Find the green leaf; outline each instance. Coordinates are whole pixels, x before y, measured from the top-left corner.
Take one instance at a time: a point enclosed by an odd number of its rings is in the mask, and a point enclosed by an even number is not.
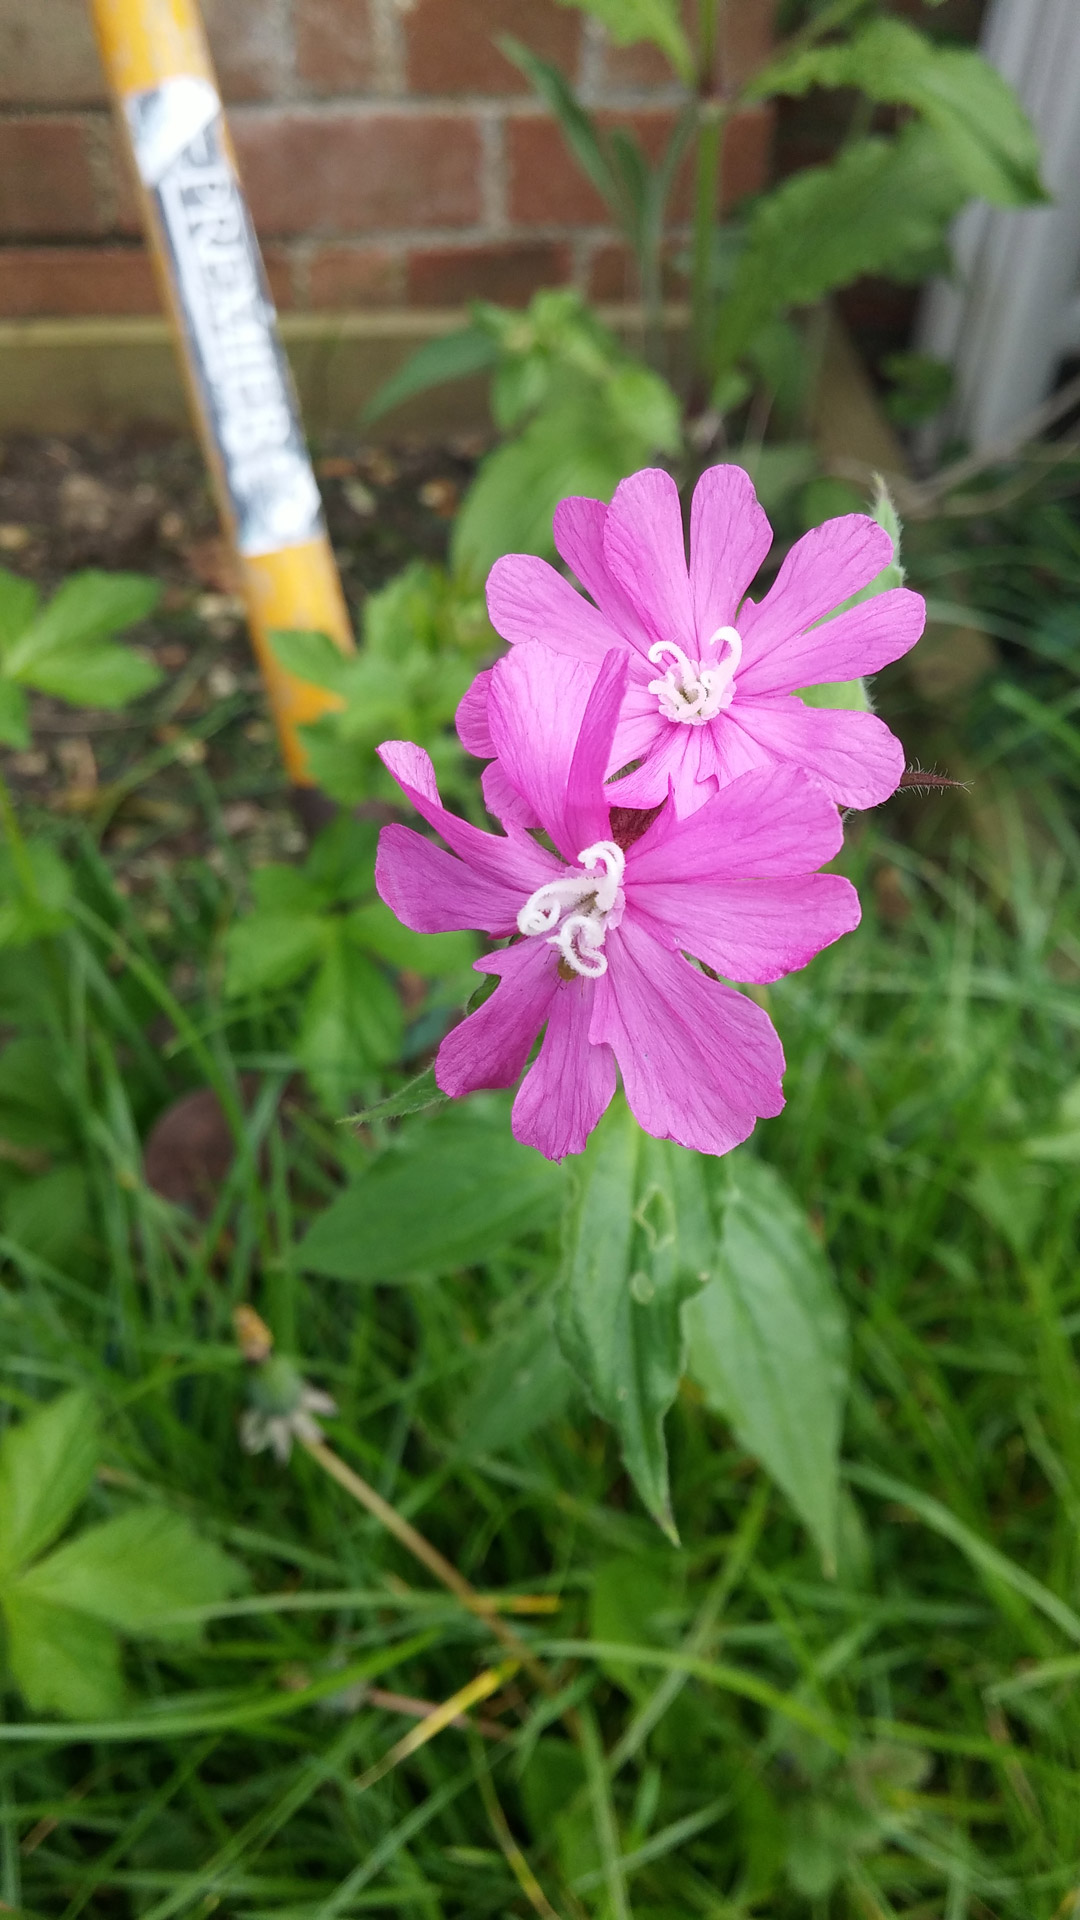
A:
[[[436,1083],[434,1067],[429,1067],[408,1082],[396,1093],[370,1107],[348,1116],[349,1122],[357,1127],[401,1117],[447,1103],[449,1096],[441,1092]]]
[[[39,592],[34,583],[19,576],[4,568],[0,568],[0,660],[4,659],[13,643],[24,631],[33,619],[39,602]]]
[[[100,1424],[95,1402],[86,1390],[76,1389],[59,1396],[7,1430],[0,1442],[0,1581],[8,1578],[40,1553],[62,1531],[90,1489],[100,1450]]]
[[[498,1102],[495,1119],[458,1107],[403,1135],[402,1147],[387,1152],[360,1175],[317,1221],[298,1250],[303,1269],[350,1281],[379,1282],[447,1272],[479,1262],[515,1239],[559,1218],[566,1189],[565,1173],[510,1135],[504,1103]]]
[[[138,575],[90,570],[72,575],[7,653],[5,671],[19,678],[52,652],[96,645],[148,616],[158,602],[161,590],[157,581]]]
[[[258,991],[276,991],[291,984],[314,966],[324,952],[326,941],[326,921],[319,915],[258,910],[228,928],[224,940],[225,962],[225,994],[232,998]]]
[[[839,1494],[838,1455],[847,1379],[847,1321],[829,1261],[812,1234],[801,1209],[777,1173],[742,1151],[728,1163],[733,1177],[714,1278],[686,1309],[691,1371],[712,1407],[728,1418],[741,1445],[761,1462],[784,1491],[816,1541],[827,1567],[836,1565]]]
[[[244,1580],[240,1566],[213,1543],[200,1535],[188,1519],[161,1506],[147,1504],[93,1527],[58,1548],[23,1575],[14,1590],[17,1597],[34,1599],[43,1605],[68,1607],[130,1634],[191,1637],[191,1628],[170,1626],[165,1616],[186,1608],[213,1604],[236,1591]]]
[[[32,878],[34,895],[28,897],[20,874],[7,847],[0,845],[0,947],[20,947],[59,931],[66,924],[68,903],[72,889],[72,877],[69,869],[58,853],[46,841],[34,840],[25,847]]]
[[[576,493],[608,500],[621,479],[671,444],[656,437],[674,425],[678,414],[665,401],[666,384],[642,368],[605,384],[576,383],[532,420],[519,437],[486,456],[455,523],[452,544],[455,564],[476,577],[485,576],[497,557],[509,551],[553,555],[552,515],[560,499]]]
[[[719,375],[743,356],[760,328],[793,305],[808,305],[865,273],[888,273],[897,278],[919,278],[940,259],[944,227],[967,196],[933,128],[913,122],[894,140],[874,137],[848,144],[830,165],[799,171],[759,201],[750,220],[745,245],[737,261],[730,295],[721,307],[714,373]]]
[[[621,186],[604,150],[592,119],[559,69],[511,36],[499,36],[497,43],[501,50],[522,72],[557,120],[567,144],[581,168],[618,219],[622,217],[624,208]]]
[[[1048,199],[1039,176],[1040,153],[1036,136],[1011,87],[989,62],[974,50],[940,47],[900,19],[877,19],[846,41],[801,50],[767,68],[752,85],[751,95],[802,94],[812,87],[856,87],[877,101],[909,106],[921,113],[937,134],[949,166],[968,195],[977,195],[1003,206],[1021,206]]]
[[[270,643],[275,656],[286,670],[303,680],[335,692],[342,692],[354,656],[345,654],[328,635],[317,631],[286,630],[276,629],[270,633]]]
[[[125,1693],[121,1675],[119,1646],[114,1631],[103,1623],[61,1605],[44,1604],[38,1597],[13,1590],[4,1593],[2,1605],[8,1635],[8,1661],[13,1677],[32,1712],[55,1713],[77,1720],[111,1720],[123,1713]]]
[[[454,932],[423,934],[406,929],[382,900],[374,900],[354,909],[345,920],[347,935],[352,942],[394,968],[411,970],[425,978],[437,978],[470,969],[480,950],[480,943],[474,935]]]
[[[563,1414],[576,1383],[556,1340],[550,1298],[526,1313],[485,1348],[457,1419],[463,1449],[471,1454],[496,1453],[519,1443],[537,1428]]]
[[[691,86],[695,75],[695,61],[691,44],[683,25],[678,0],[560,0],[561,4],[575,6],[600,22],[616,45],[625,46],[646,41],[658,47],[668,60],[683,83]]]
[[[699,1290],[711,1267],[713,1236],[700,1156],[644,1134],[620,1097],[596,1129],[576,1170],[579,1192],[569,1217],[557,1323],[560,1345],[597,1411],[617,1429],[625,1465],[646,1507],[670,1538],[677,1539],[670,1501],[664,1419],[676,1393],[684,1362],[683,1304]]]
[[[37,690],[77,705],[117,708],[140,696],[162,681],[162,671],[148,658],[128,648],[110,644],[88,643],[80,646],[53,647],[45,654],[34,657],[19,669],[17,678]]]
[[[348,943],[343,923],[329,919],[323,922],[324,958],[305,1002],[295,1046],[296,1056],[327,1111],[343,1114],[373,1068],[395,1061],[400,1052],[403,1029],[402,1006],[394,987],[383,972]]]
[[[60,1069],[58,1053],[46,1040],[35,1036],[25,1036],[12,1041],[0,1054],[0,1137],[31,1149],[62,1151],[70,1147],[78,1135],[72,1112],[64,1093],[57,1083]]]
[[[15,1188],[6,1198],[4,1231],[16,1245],[59,1268],[70,1268],[87,1245],[91,1223],[89,1182],[86,1169],[76,1164],[57,1167]]]
[[[361,418],[366,425],[417,395],[443,383],[487,370],[496,363],[498,347],[489,333],[477,327],[469,327],[446,334],[426,343],[378,388],[363,410]]]
[[[655,1645],[661,1638],[656,1629],[664,1613],[670,1615],[679,1598],[670,1555],[650,1559],[640,1552],[632,1555],[620,1555],[603,1563],[596,1569],[591,1596],[589,1624],[591,1638],[600,1643],[630,1645]],[[648,1670],[636,1669],[624,1662],[604,1657],[598,1664],[630,1698],[638,1699],[652,1693],[655,1683]]]
[[[0,744],[17,749],[24,749],[30,745],[27,698],[22,688],[9,679],[0,679]]]

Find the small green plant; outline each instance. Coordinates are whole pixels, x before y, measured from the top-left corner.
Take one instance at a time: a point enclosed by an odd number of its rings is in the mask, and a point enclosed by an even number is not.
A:
[[[640,355],[618,346],[574,294],[542,292],[523,316],[478,303],[470,327],[424,346],[371,400],[368,419],[440,381],[491,369],[493,418],[505,442],[484,460],[454,529],[454,563],[478,580],[500,551],[551,552],[551,511],[560,494],[581,493],[608,499],[620,478],[658,456],[693,467],[702,449],[723,437],[752,472],[770,508],[795,492],[815,471],[805,418],[823,336],[813,314],[828,297],[867,273],[916,282],[947,263],[946,230],[953,216],[974,196],[1010,208],[1044,201],[1035,136],[1009,86],[976,51],[943,45],[867,0],[835,0],[812,9],[754,74],[736,84],[722,70],[722,0],[700,0],[693,35],[676,0],[562,0],[595,17],[620,46],[648,41],[662,53],[686,98],[663,153],[654,164],[630,128],[605,129],[559,69],[514,39],[500,43],[559,122],[569,151],[608,205],[636,261],[643,315]],[[802,170],[722,217],[719,196],[724,133],[739,111],[816,89],[849,89],[858,99],[852,133],[829,163]],[[662,313],[666,286],[689,302],[688,347],[673,372]],[[913,420],[942,398],[940,381],[901,385],[898,418]],[[693,208],[687,233],[671,213],[673,187],[686,165],[694,172]],[[880,109],[893,117],[889,131],[874,129]],[[776,445],[760,446],[767,427]]]
[[[423,983],[440,982],[439,990],[422,996],[416,1014],[427,1017],[432,1034],[439,1032],[438,1010],[468,996],[477,944],[468,934],[410,934],[375,894],[374,867],[378,827],[343,816],[321,832],[302,866],[268,863],[253,874],[254,910],[234,920],[225,935],[225,990],[229,1000],[255,1006],[283,1000],[290,1010],[290,1049],[326,1108],[338,1116],[355,1096],[378,1088],[378,1076],[401,1059],[405,1034],[405,1013],[394,975],[407,972]]]
[[[75,705],[109,708],[120,707],[159,684],[160,670],[145,656],[116,642],[115,635],[145,619],[161,597],[159,583],[140,575],[88,571],[70,576],[43,608],[35,584],[0,568],[0,744],[21,749],[30,745],[27,690],[48,694]]]
[[[242,1569],[215,1545],[198,1534],[188,1519],[162,1505],[143,1502],[68,1536],[69,1527],[90,1494],[102,1448],[101,1416],[91,1394],[75,1389],[41,1406],[0,1438],[0,1610],[5,1628],[7,1670],[31,1710],[87,1720],[109,1720],[123,1714],[129,1702],[121,1665],[122,1638],[189,1639],[199,1630],[170,1620],[170,1615],[225,1599],[243,1583]]]

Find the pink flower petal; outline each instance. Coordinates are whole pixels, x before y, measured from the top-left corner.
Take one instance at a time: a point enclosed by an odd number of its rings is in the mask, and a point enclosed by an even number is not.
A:
[[[667,809],[627,854],[626,885],[651,913],[649,897],[655,884],[679,883],[695,894],[711,883],[810,874],[839,853],[844,833],[837,809],[818,782],[794,766],[774,765],[742,775],[727,785],[689,818],[678,818]]]
[[[421,933],[479,929],[499,938],[516,931],[518,911],[524,901],[521,890],[477,871],[406,826],[393,823],[380,833],[375,872],[375,885],[382,899],[405,925]]]
[[[731,719],[778,762],[789,762],[813,775],[837,804],[861,809],[878,805],[896,789],[905,765],[902,745],[879,718],[869,712],[810,708],[791,694],[737,702]]]
[[[783,1107],[781,1080],[784,1064],[782,1047],[768,1017],[757,1005],[726,985],[708,980],[679,955],[665,947],[628,913],[606,944],[610,967],[598,982],[590,1036],[594,1043],[608,1043],[615,1053],[631,1110],[646,1132],[707,1153],[724,1154],[748,1136],[758,1117],[776,1115]]]
[[[444,808],[440,800],[431,759],[424,750],[408,742],[390,741],[377,749],[381,760],[417,811],[440,833],[447,845],[478,873],[519,891],[521,904],[560,867],[548,852],[522,833],[507,837],[483,832]]]
[[[458,705],[455,722],[459,738],[465,751],[479,758],[490,759],[494,757],[495,750],[491,740],[487,713],[490,688],[491,669],[486,669],[478,673]]]
[[[703,645],[720,626],[736,624],[737,612],[772,544],[772,531],[747,472],[735,464],[713,466],[702,474],[694,491],[691,512],[690,579],[698,641]]]
[[[608,571],[639,613],[651,641],[666,640],[675,642],[692,656],[696,650],[696,629],[685,556],[684,533],[677,487],[670,475],[659,469],[645,469],[620,482],[607,514],[604,530],[604,547]]]
[[[526,832],[540,828],[542,824],[531,805],[511,784],[501,763],[496,758],[485,768],[480,780],[486,808],[508,831],[515,829]]]
[[[488,999],[443,1039],[435,1062],[435,1078],[441,1090],[452,1098],[484,1088],[511,1086],[522,1073],[534,1040],[545,1022],[559,983],[556,952],[540,939],[528,939],[475,962],[475,970],[499,976],[499,984]]]
[[[787,554],[774,583],[759,605],[745,608],[738,624],[743,644],[742,668],[737,680],[775,648],[794,638],[875,578],[892,559],[894,546],[887,532],[865,515],[852,514],[834,519],[804,535]]]
[[[646,630],[632,604],[608,570],[604,549],[604,531],[608,509],[601,501],[579,496],[567,498],[556,507],[553,522],[554,538],[558,552],[615,630],[642,654],[647,653],[652,637]]]
[[[871,674],[904,655],[917,643],[925,624],[925,603],[920,595],[901,587],[882,593],[821,625],[778,642],[737,675],[738,696],[792,690],[829,682],[841,682]]]
[[[640,766],[630,773],[608,782],[606,792],[609,804],[642,808],[658,805],[668,797],[669,792],[690,792],[694,786],[696,771],[696,742],[689,737],[696,730],[671,724],[658,715],[652,738],[652,744]],[[616,734],[612,761],[624,765],[638,754],[628,751],[630,741],[621,724]],[[634,743],[641,752],[641,732],[635,731]]]
[[[620,644],[619,636],[601,613],[545,561],[532,555],[512,554],[497,560],[487,579],[487,604],[493,627],[509,642],[540,641],[555,651],[598,664],[607,652]]]
[[[805,966],[817,953],[859,924],[859,897],[850,882],[837,875],[813,874],[804,877],[738,880],[689,887],[684,881],[627,888],[627,900],[637,918],[646,913],[655,936],[699,959],[729,980],[768,983]]]
[[[609,1047],[589,1043],[589,1029],[595,986],[590,980],[579,979],[561,983],[550,1007],[547,1027],[538,1057],[529,1070],[514,1102],[512,1127],[515,1137],[556,1161],[583,1150],[588,1136],[609,1104],[616,1087],[615,1059]]]
[[[626,677],[626,650],[612,650],[597,671],[538,645],[517,648],[493,668],[489,714],[492,738],[505,778],[529,804],[566,860],[573,864],[584,847],[608,837],[608,811],[602,788]]]

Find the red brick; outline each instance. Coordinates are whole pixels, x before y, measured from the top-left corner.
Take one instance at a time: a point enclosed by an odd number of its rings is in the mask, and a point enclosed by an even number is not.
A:
[[[575,78],[580,40],[580,17],[569,7],[550,0],[419,0],[405,16],[408,88],[412,92],[431,95],[492,94],[496,96],[528,91],[528,81],[495,45],[497,35],[510,34]],[[338,0],[344,8],[351,0]]]
[[[285,112],[264,117],[234,119],[233,126],[243,175],[258,231],[270,234],[364,233],[401,227],[469,225],[479,220],[481,151],[478,130],[471,120],[433,114],[422,118],[398,113],[338,113],[313,116]]]
[[[143,251],[135,247],[73,247],[5,248],[0,251],[0,312],[5,318],[45,316],[150,314],[159,310],[160,305],[149,260]]]
[[[374,85],[376,59],[369,0],[297,0],[294,9],[297,67],[300,76],[315,93],[329,95],[370,89]]]
[[[430,249],[411,252],[408,262],[407,291],[409,303],[418,306],[458,305],[479,298],[511,306],[524,306],[541,287],[565,284],[571,275],[570,248],[558,243],[525,243],[498,246]]]
[[[0,237],[93,235],[104,230],[91,172],[91,152],[87,126],[76,118],[32,119],[0,121]]]
[[[589,262],[587,283],[589,298],[601,303],[638,302],[641,294],[635,259],[628,247],[616,242],[599,242],[592,248]],[[686,279],[669,260],[663,267],[663,290],[665,298],[678,300],[686,296]],[[684,249],[676,246],[673,250],[676,254]]]
[[[0,0],[0,105],[21,107],[96,104],[105,99],[105,86],[85,0],[50,0],[48,5],[28,5],[26,0]]]
[[[7,318],[89,316],[155,315],[162,312],[162,303],[148,255],[140,246],[0,247],[0,316]],[[279,250],[266,258],[267,271],[276,302],[281,308],[292,306],[290,262]]]
[[[722,203],[725,208],[735,205],[748,195],[761,191],[769,182],[775,115],[771,106],[763,105],[746,109],[734,116],[728,125],[724,145],[722,168]]]
[[[510,119],[507,126],[507,158],[511,220],[528,225],[611,225],[613,217],[568,150],[558,127],[546,117],[533,116]],[[774,115],[769,107],[754,107],[733,116],[726,133],[723,160],[723,204],[729,205],[764,186],[767,178]],[[667,110],[642,110],[629,113],[601,113],[596,116],[602,126],[621,126],[634,131],[651,159],[657,159],[674,124],[674,114]],[[689,156],[676,181],[668,217],[685,220],[691,206],[691,164]]]
[[[223,95],[228,101],[271,98],[280,88],[286,65],[283,37],[277,10],[265,0],[203,0],[203,12],[216,71]]]
[[[510,220],[526,224],[562,225],[611,224],[612,215],[567,148],[560,129],[547,116],[533,115],[511,118],[506,128]],[[674,125],[675,114],[667,109],[620,114],[602,113],[596,117],[602,125],[623,125],[636,133],[651,156],[655,156]]]
[[[386,249],[344,245],[327,245],[316,249],[309,262],[307,278],[309,303],[313,308],[383,307],[397,304],[401,296],[401,272],[399,260]]]

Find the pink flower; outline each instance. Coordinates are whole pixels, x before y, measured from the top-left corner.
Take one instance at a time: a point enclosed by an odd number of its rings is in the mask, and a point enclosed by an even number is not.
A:
[[[924,628],[922,597],[902,588],[888,590],[821,625],[816,623],[875,577],[892,560],[892,539],[874,520],[859,514],[834,519],[797,541],[759,605],[745,596],[772,543],[771,530],[746,472],[733,464],[706,470],[693,495],[689,570],[677,488],[668,473],[648,468],[621,482],[609,507],[586,498],[568,498],[555,510],[554,529],[558,551],[593,599],[587,600],[544,560],[523,554],[500,558],[488,578],[488,606],[495,629],[511,643],[536,642],[596,667],[613,646],[625,651],[629,684],[606,773],[610,776],[636,760],[643,763],[618,784],[618,804],[644,808],[664,800],[671,784],[679,814],[691,813],[731,779],[770,766],[797,766],[815,777],[838,804],[861,808],[878,804],[895,789],[905,764],[901,745],[881,720],[866,712],[807,707],[794,690],[872,673],[909,651]],[[484,721],[484,676],[459,708],[459,732],[468,750],[488,758],[492,751]]]
[[[691,965],[687,952],[720,975],[744,981],[769,982],[798,967],[859,922],[859,901],[848,880],[814,871],[841,846],[838,812],[820,788],[793,767],[742,775],[687,820],[665,805],[655,819],[613,808],[603,782],[628,678],[625,650],[611,651],[596,668],[537,647],[522,647],[491,670],[489,714],[491,732],[510,791],[523,797],[557,850],[553,853],[508,817],[505,835],[485,833],[442,808],[429,755],[410,743],[386,742],[379,755],[413,805],[441,835],[450,853],[401,824],[383,829],[376,868],[377,890],[405,925],[420,931],[477,929],[513,943],[474,963],[500,982],[490,997],[443,1040],[436,1062],[437,1084],[452,1097],[516,1082],[542,1029],[544,1042],[515,1097],[514,1134],[554,1160],[579,1151],[613,1096],[619,1068],[630,1107],[646,1132],[721,1155],[749,1135],[758,1117],[780,1112],[783,1053],[771,1021],[756,1003]]]

